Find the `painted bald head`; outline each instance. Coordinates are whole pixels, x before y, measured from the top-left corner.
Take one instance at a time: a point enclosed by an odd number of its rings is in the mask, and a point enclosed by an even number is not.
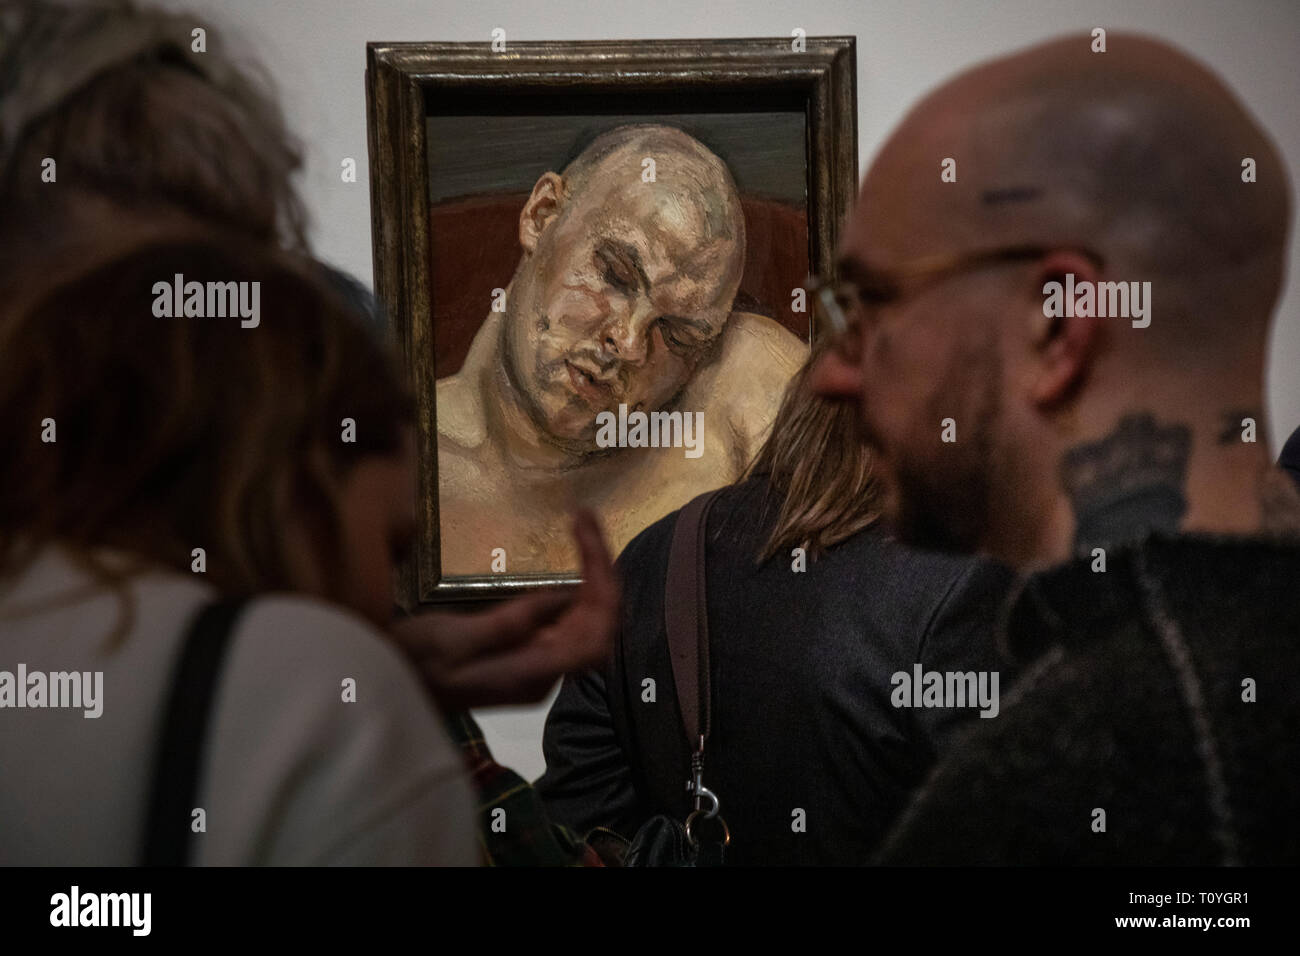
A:
[[[520,242],[524,253],[511,285],[503,331],[504,367],[526,408],[550,440],[580,452],[594,450],[595,415],[623,404],[647,411],[663,408],[675,398],[699,366],[710,358],[728,319],[744,266],[745,228],[739,195],[726,165],[698,141],[677,129],[654,125],[620,127],[597,138],[560,174],[551,171],[540,176],[520,217]]]
[[[1065,38],[966,71],[925,98],[893,133],[869,172],[841,247],[844,273],[877,296],[865,310],[860,363],[826,362],[819,380],[825,393],[861,401],[864,424],[889,487],[889,511],[902,535],[922,545],[1033,554],[1040,521],[1026,509],[1050,509],[1058,459],[1089,415],[1180,400],[1195,388],[1211,403],[1214,391],[1258,387],[1268,323],[1283,277],[1290,199],[1282,162],[1267,136],[1216,76],[1169,45],[1113,33],[1100,53],[1088,35]],[[1065,292],[1092,284],[1092,303],[1064,302]],[[979,253],[1015,249],[1006,259],[980,259]],[[1054,282],[1062,291],[1059,310],[1049,297]]]

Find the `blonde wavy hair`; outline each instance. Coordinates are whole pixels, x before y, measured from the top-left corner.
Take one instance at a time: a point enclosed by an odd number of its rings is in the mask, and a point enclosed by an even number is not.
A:
[[[829,400],[816,395],[808,385],[812,369],[826,348],[820,342],[814,346],[806,362],[789,383],[768,437],[747,468],[744,478],[766,475],[767,487],[763,508],[778,507],[776,524],[757,560],[761,562],[788,548],[803,547],[811,559],[876,522],[879,516],[877,483],[873,476],[871,452],[860,438],[855,417],[858,409],[850,403]]]

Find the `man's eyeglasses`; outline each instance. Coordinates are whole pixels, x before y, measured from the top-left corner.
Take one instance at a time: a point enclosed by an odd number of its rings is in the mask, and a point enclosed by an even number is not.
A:
[[[1035,260],[1055,251],[1073,251],[1090,259],[1099,270],[1105,265],[1102,256],[1084,248],[1040,245],[1018,245],[987,250],[930,257],[916,261],[868,283],[844,280],[833,282],[813,278],[807,288],[812,296],[816,332],[847,361],[856,364],[861,357],[862,332],[878,325],[880,310],[918,293],[936,283],[959,273],[1008,263]]]

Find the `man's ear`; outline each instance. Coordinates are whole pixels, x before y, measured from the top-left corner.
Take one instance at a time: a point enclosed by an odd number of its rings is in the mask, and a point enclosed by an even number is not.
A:
[[[1094,359],[1105,333],[1095,307],[1091,309],[1092,315],[1076,315],[1075,300],[1082,282],[1096,284],[1099,278],[1098,268],[1091,259],[1073,251],[1057,251],[1043,259],[1035,274],[1039,295],[1030,318],[1030,345],[1034,367],[1029,379],[1029,397],[1034,406],[1052,407],[1070,399],[1087,378]]]
[[[520,245],[526,253],[533,253],[541,234],[549,224],[559,213],[567,196],[562,177],[558,173],[547,171],[537,181],[519,217],[519,237]]]

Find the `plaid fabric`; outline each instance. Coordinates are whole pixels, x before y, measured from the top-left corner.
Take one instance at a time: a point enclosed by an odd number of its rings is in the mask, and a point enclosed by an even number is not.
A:
[[[616,834],[599,828],[585,840],[564,826],[551,822],[536,791],[530,783],[513,771],[496,763],[477,724],[468,712],[448,715],[446,722],[451,738],[459,745],[479,798],[478,837],[485,864],[493,866],[595,866],[618,865],[627,842]]]

